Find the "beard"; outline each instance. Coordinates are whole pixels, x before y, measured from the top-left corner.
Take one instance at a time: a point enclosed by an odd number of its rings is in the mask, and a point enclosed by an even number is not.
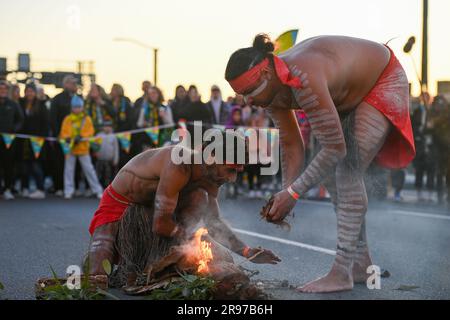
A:
[[[237,176],[237,170],[232,168],[228,168],[224,173],[220,174],[218,172],[215,168],[207,168],[208,172],[207,177],[212,181],[218,186],[220,186],[226,183],[234,182],[236,180]]]

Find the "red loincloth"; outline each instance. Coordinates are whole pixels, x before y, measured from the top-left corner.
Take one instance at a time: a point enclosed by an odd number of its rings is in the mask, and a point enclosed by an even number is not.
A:
[[[128,206],[131,204],[130,200],[119,194],[115,191],[111,185],[109,185],[104,192],[102,197],[98,208],[95,213],[90,225],[89,230],[90,234],[92,235],[97,227],[102,225],[120,220]]]
[[[384,145],[376,157],[375,162],[381,166],[392,169],[404,168],[412,161],[415,156],[415,146],[409,112],[409,91],[408,80],[404,70],[392,50],[386,46],[390,50],[391,56],[388,64],[375,85],[370,92],[363,100],[383,113],[392,124],[393,128],[392,132],[387,137]]]

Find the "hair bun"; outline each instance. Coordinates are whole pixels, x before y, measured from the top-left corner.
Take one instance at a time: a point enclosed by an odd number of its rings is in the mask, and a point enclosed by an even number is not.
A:
[[[274,44],[271,40],[269,36],[267,34],[261,33],[256,36],[253,42],[253,48],[265,54],[268,54],[273,52],[275,48]]]

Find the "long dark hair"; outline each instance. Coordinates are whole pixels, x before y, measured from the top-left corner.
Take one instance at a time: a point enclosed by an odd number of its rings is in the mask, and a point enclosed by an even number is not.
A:
[[[185,87],[182,85],[178,85],[175,90],[175,95],[174,100],[178,100],[179,99],[177,94],[179,89],[183,89],[185,91],[185,95],[187,93]]]
[[[108,96],[104,88],[98,84],[96,83],[91,84],[96,87],[99,92],[100,95],[103,101],[110,101]],[[93,101],[93,100],[90,96],[90,90],[86,99],[86,103],[87,105],[92,103]]]
[[[152,89],[156,91],[158,95],[158,101],[156,102],[158,105],[162,105],[164,101],[164,97],[162,92],[160,88],[156,86],[153,86],[149,88],[149,90]]]
[[[254,39],[252,47],[240,49],[233,53],[230,58],[227,65],[225,73],[225,79],[228,81],[232,80],[236,78],[262,61],[267,57],[271,58],[275,47],[269,36],[266,34],[258,34]],[[270,59],[272,64],[274,62]]]
[[[24,96],[19,99],[19,102],[22,106],[25,112],[28,110],[26,110],[29,103],[30,106],[32,107],[27,111],[31,114],[34,114],[38,112],[39,112],[40,102],[37,95],[37,88],[35,84],[33,83],[27,83],[24,92]],[[35,95],[32,101],[28,102],[28,100],[25,93],[28,89],[31,89],[34,93]],[[28,113],[25,114],[28,115]]]

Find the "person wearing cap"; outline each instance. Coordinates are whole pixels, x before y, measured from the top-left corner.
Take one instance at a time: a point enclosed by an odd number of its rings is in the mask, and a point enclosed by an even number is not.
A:
[[[211,86],[211,92],[210,101],[206,105],[211,115],[211,123],[214,124],[225,125],[229,117],[230,109],[229,105],[228,105],[222,100],[221,89],[216,85]]]
[[[0,133],[12,134],[17,132],[22,128],[24,117],[18,104],[8,98],[8,91],[10,86],[8,82],[4,80],[0,80]],[[2,137],[0,137],[0,181],[3,176],[4,183],[3,198],[6,200],[10,200],[15,199],[12,190],[14,181],[14,164],[13,157],[15,148],[14,143],[11,146],[7,147]]]
[[[230,56],[224,76],[235,92],[244,96],[248,103],[267,108],[279,132],[282,159],[283,190],[273,196],[265,210],[270,220],[277,222],[283,221],[296,205],[297,201],[316,185],[323,183],[330,193],[337,218],[337,236],[336,257],[329,273],[298,288],[301,293],[321,293],[351,290],[355,283],[366,283],[369,276],[366,271],[369,266],[373,265],[368,246],[365,227],[365,217],[368,207],[368,201],[364,179],[365,172],[373,162],[382,167],[393,169],[406,167],[415,157],[415,147],[409,112],[409,86],[406,73],[391,48],[385,45],[362,39],[340,36],[320,36],[305,40],[279,55],[275,55],[275,45],[266,34],[258,34],[251,47],[239,49]],[[304,110],[311,126],[312,134],[322,147],[302,172],[304,157],[304,145],[293,110]]]
[[[71,113],[71,100],[73,96],[77,94],[78,86],[78,80],[72,75],[68,75],[63,78],[63,91],[55,96],[51,101],[50,110],[50,119],[51,135],[56,138],[60,133],[63,120]],[[57,143],[51,143],[49,149],[51,156],[50,162],[52,163],[53,171],[52,173],[53,187],[56,196],[62,196],[64,185],[63,179],[64,175],[64,155],[61,149]]]
[[[18,158],[21,163],[21,180],[22,196],[34,199],[45,199],[44,182],[44,175],[42,163],[45,153],[41,152],[40,157],[36,159],[31,148],[31,144],[29,139],[18,139]],[[24,124],[19,133],[43,137],[49,136],[49,120],[48,111],[43,101],[38,98],[37,87],[33,82],[26,85],[24,98],[20,98],[20,104],[24,117]],[[29,180],[31,176],[33,177],[37,188],[34,192],[29,193]]]
[[[72,199],[74,192],[74,180],[76,159],[80,161],[81,167],[85,175],[91,190],[98,198],[101,198],[103,191],[92,163],[89,151],[89,138],[94,136],[94,127],[91,118],[85,114],[83,109],[84,105],[84,101],[81,97],[74,95],[71,100],[71,113],[65,117],[63,121],[59,138],[64,140],[71,145],[70,153],[66,156],[64,172],[64,195],[65,199]]]

